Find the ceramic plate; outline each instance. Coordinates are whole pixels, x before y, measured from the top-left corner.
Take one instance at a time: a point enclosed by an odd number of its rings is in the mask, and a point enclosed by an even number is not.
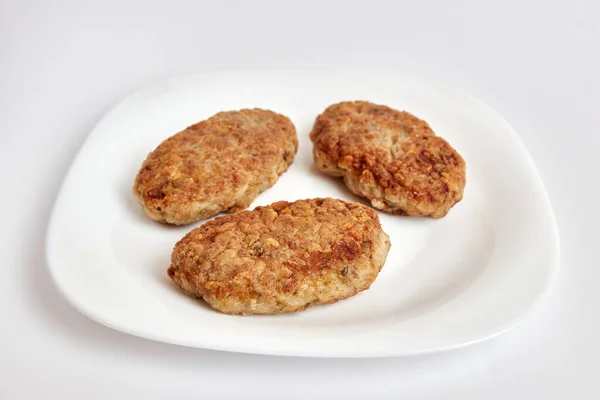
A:
[[[97,124],[71,166],[55,205],[47,236],[47,258],[52,277],[62,294],[82,313],[111,328],[154,340],[202,348],[265,354],[330,357],[363,357],[394,356],[437,351],[466,345],[492,337],[513,326],[546,298],[558,274],[558,238],[552,210],[534,164],[515,132],[502,117],[477,99],[451,89],[425,84],[406,77],[318,72],[242,72],[187,76],[158,83],[125,99]],[[318,172],[313,166],[309,132],[316,116],[327,106],[343,100],[367,100],[410,112],[429,122],[436,133],[449,141],[463,156],[467,164],[467,183],[464,198],[444,219],[412,218],[380,213],[383,228],[390,236],[392,247],[383,270],[370,289],[344,301],[294,314],[275,316],[233,316],[217,313],[202,302],[184,296],[166,275],[173,246],[184,234],[201,223],[180,227],[170,227],[148,220],[132,195],[132,182],[144,158],[165,138],[220,111],[254,107],[267,108],[289,116],[297,127],[300,144],[295,162],[273,187],[259,196],[250,208],[278,201],[327,196],[357,201],[341,182]]]

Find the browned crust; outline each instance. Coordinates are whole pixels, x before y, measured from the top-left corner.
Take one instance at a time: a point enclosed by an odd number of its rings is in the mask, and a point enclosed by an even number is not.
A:
[[[258,207],[254,210],[216,218],[193,230],[176,244],[168,273],[175,283],[191,296],[204,299],[217,310],[233,314],[274,314],[301,311],[311,306],[336,302],[368,288],[375,279],[385,261],[390,246],[389,237],[382,231],[377,212],[360,204],[328,198],[322,199],[300,200],[292,203],[281,201],[265,207]]]
[[[327,108],[316,120],[310,136],[313,143],[313,154],[317,167],[331,176],[343,177],[347,186],[355,193],[369,199],[374,207],[395,214],[443,217],[455,203],[461,200],[466,182],[466,166],[462,157],[442,138],[436,135],[426,122],[407,112],[395,110],[389,107],[362,101],[337,103]]]
[[[191,126],[166,140],[151,153],[144,162],[135,180],[133,191],[149,217],[158,221],[178,225],[190,223],[211,217],[222,211],[234,212],[247,208],[259,193],[272,186],[293,161],[298,145],[295,127],[287,117],[267,110],[257,109],[246,109],[238,111],[221,112],[208,119]]]

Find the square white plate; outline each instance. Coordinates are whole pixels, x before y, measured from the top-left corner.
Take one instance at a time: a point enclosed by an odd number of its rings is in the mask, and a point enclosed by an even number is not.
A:
[[[155,340],[203,348],[278,355],[356,357],[391,356],[438,351],[481,341],[511,328],[548,295],[558,273],[558,241],[555,222],[547,196],[532,161],[514,131],[501,116],[471,96],[397,76],[304,72],[248,72],[187,76],[160,83],[129,97],[113,109],[93,130],[70,169],[57,200],[48,230],[47,259],[51,274],[62,294],[81,312],[100,323],[128,333]],[[291,117],[298,131],[300,145],[296,160],[275,186],[258,197],[251,208],[276,201],[328,196],[357,201],[340,181],[321,174],[313,168],[309,131],[316,116],[328,105],[341,100],[367,100],[408,111],[429,122],[436,133],[449,141],[467,161],[467,184],[464,200],[453,208],[445,219],[411,218],[380,213],[384,229],[390,236],[392,246],[385,266],[371,289],[347,300],[295,314],[275,316],[232,316],[221,314],[182,294],[166,275],[174,243],[198,224],[182,227],[169,227],[149,220],[131,195],[132,182],[145,156],[165,138],[217,112],[252,107],[268,108]]]

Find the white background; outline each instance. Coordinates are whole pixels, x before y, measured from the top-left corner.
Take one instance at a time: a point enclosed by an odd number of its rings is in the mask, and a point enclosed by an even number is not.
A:
[[[153,1],[42,2],[0,0],[0,207],[3,215],[0,224],[0,399],[64,398],[329,398],[398,397],[414,399],[599,399],[600,393],[600,257],[598,204],[600,200],[600,2],[594,1],[358,1],[157,2]],[[65,172],[93,124],[125,95],[159,79],[186,73],[215,71],[224,69],[349,69],[390,71],[448,84],[476,95],[504,115],[520,134],[538,166],[556,212],[561,238],[561,271],[558,283],[547,305],[518,328],[489,342],[443,354],[405,358],[356,360],[289,358],[243,355],[177,347],[132,337],[98,325],[71,308],[56,291],[46,270],[43,247],[49,214]]]

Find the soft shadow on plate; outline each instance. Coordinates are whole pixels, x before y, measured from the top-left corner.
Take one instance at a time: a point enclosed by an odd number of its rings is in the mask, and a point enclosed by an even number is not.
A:
[[[336,193],[340,194],[337,196],[332,196],[330,195],[326,197],[332,197],[339,198],[344,200],[356,202],[367,206],[372,207],[369,201],[363,197],[359,196],[354,193],[348,188],[344,182],[342,177],[336,177],[330,176],[319,170],[313,162],[309,167],[308,171],[311,176],[321,179],[326,182],[330,185],[335,188]],[[383,211],[374,209],[380,213]]]

